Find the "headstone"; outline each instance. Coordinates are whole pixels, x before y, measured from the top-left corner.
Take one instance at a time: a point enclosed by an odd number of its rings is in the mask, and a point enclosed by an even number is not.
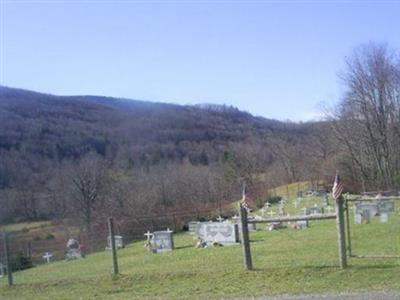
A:
[[[67,243],[66,248],[67,246],[66,255],[66,259],[68,260],[82,258],[81,246],[78,241],[72,238],[70,238]]]
[[[53,256],[50,252],[46,252],[42,257],[45,261],[46,260],[47,263],[50,263],[51,259]]]
[[[252,232],[256,231],[256,223],[248,223],[248,230]],[[249,216],[248,219],[248,221],[252,221],[256,219],[255,218],[251,216]]]
[[[363,223],[369,223],[370,221],[371,215],[371,211],[367,210],[363,210],[362,213],[362,219]]]
[[[378,203],[356,203],[356,208],[355,213],[367,214],[369,215],[368,218],[369,219],[372,217],[379,215],[379,208]]]
[[[173,234],[173,232],[169,230],[165,231],[157,231],[153,232],[152,239],[152,248],[153,252],[158,253],[162,252],[171,251],[174,249]]]
[[[192,221],[188,223],[188,231],[192,234],[196,233],[197,229],[197,228],[200,223],[199,221]]]
[[[115,244],[116,248],[124,248],[125,246],[123,241],[123,237],[119,235],[114,235]],[[107,238],[107,245],[106,249],[109,250],[111,250],[111,238],[109,235]]]
[[[224,217],[223,219],[220,215],[217,219],[218,222],[223,222],[224,221]]]
[[[311,215],[320,214],[322,213],[322,209],[319,207],[310,207],[312,208],[308,208],[306,212],[307,215]]]
[[[302,221],[299,221],[295,222],[295,225],[294,223],[293,228],[298,229],[304,229],[308,228],[308,221],[306,220]]]
[[[5,275],[5,269],[4,271],[5,268],[3,264],[1,262],[0,265],[0,278],[3,278]]]
[[[238,224],[227,223],[211,222],[205,222],[199,224],[197,233],[200,238],[208,244],[211,244],[215,242],[219,243],[223,245],[231,245],[235,244],[239,242]]]
[[[362,219],[363,219],[361,214],[359,213],[355,213],[354,218],[355,225],[356,224],[360,224],[362,223]]]
[[[380,216],[380,223],[387,223],[388,221],[388,214],[386,213],[381,213]]]
[[[379,213],[387,213],[394,212],[395,210],[395,205],[394,201],[392,201],[382,200],[378,202]]]

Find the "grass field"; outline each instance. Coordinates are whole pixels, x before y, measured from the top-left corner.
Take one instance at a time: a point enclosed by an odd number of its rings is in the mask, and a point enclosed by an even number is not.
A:
[[[143,242],[136,242],[118,252],[120,275],[114,278],[111,274],[111,252],[102,252],[87,256],[86,259],[68,262],[61,261],[14,273],[15,286],[10,288],[6,286],[6,279],[0,279],[0,299],[177,299],[210,299],[290,293],[290,294],[324,292],[362,291],[380,289],[400,290],[400,259],[350,259],[348,270],[341,270],[338,266],[335,221],[312,221],[310,228],[303,230],[285,229],[269,232],[260,227],[258,231],[251,234],[251,247],[255,271],[244,272],[241,245],[236,246],[200,249],[195,249],[193,237],[185,233],[174,235],[176,248],[172,253],[154,254],[148,253],[143,247]],[[362,226],[357,232],[357,249],[363,249],[364,253],[382,251],[399,252],[400,248],[400,216],[392,216],[389,224],[374,223]]]

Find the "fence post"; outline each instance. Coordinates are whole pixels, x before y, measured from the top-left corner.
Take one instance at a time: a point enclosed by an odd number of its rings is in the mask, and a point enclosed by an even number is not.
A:
[[[245,268],[248,270],[252,270],[252,261],[250,247],[249,234],[248,227],[248,223],[247,210],[240,204],[239,203],[239,208],[241,223],[241,229],[240,227],[241,232],[242,248],[243,249],[244,261]]]
[[[339,257],[340,267],[342,268],[346,268],[347,266],[346,246],[345,239],[345,227],[343,197],[341,196],[336,202],[336,221],[337,225],[338,243]]]
[[[350,225],[349,210],[348,199],[348,195],[346,195],[345,205],[346,215],[346,224],[347,246],[348,256],[351,257],[352,255],[351,241],[350,230]]]
[[[113,273],[115,275],[117,275],[119,273],[118,269],[117,254],[116,247],[115,243],[114,230],[113,218],[111,217],[109,218],[108,219],[108,226],[110,239],[111,245],[112,255]]]
[[[7,232],[5,232],[3,233],[4,245],[4,249],[5,261],[7,273],[8,281],[8,285],[11,286],[13,285],[13,278],[11,265],[10,261],[9,244],[9,236]]]

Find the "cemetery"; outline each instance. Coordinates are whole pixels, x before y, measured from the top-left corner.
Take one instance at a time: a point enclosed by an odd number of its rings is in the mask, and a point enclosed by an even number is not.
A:
[[[399,213],[400,201],[384,198],[380,200],[355,196],[348,196],[346,215],[350,223],[350,241],[347,245],[348,269],[342,270],[339,265],[335,205],[331,198],[327,204],[323,195],[299,197],[290,195],[282,201],[273,204],[267,203],[260,209],[249,212],[247,218],[248,232],[252,263],[252,271],[244,269],[242,214],[233,215],[229,218],[218,217],[210,221],[189,221],[186,232],[174,232],[168,228],[153,231],[143,230],[142,240],[126,244],[123,232],[113,235],[119,270],[117,275],[111,276],[111,235],[103,237],[106,249],[79,260],[79,242],[75,240],[68,241],[66,247],[71,253],[72,261],[55,261],[50,250],[42,255],[44,264],[31,269],[15,273],[15,285],[30,285],[23,289],[7,289],[4,271],[0,273],[0,298],[11,299],[32,299],[42,285],[46,284],[46,294],[50,298],[57,298],[61,295],[67,295],[72,298],[89,298],[94,294],[114,296],[118,299],[191,299],[194,292],[198,298],[217,299],[224,297],[272,295],[290,292],[292,294],[337,291],[339,285],[342,291],[357,291],[361,286],[363,290],[374,289],[400,289],[398,259],[400,252],[400,217]],[[240,282],[240,285],[227,285],[226,282]],[[365,219],[357,223],[357,216]],[[56,284],[69,281],[68,285]]]

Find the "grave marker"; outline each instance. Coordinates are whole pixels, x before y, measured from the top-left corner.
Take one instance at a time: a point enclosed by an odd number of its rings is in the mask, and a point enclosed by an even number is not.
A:
[[[152,239],[152,248],[153,252],[158,253],[162,252],[171,251],[174,249],[173,235],[172,231],[168,229],[167,231],[157,231],[153,232]]]
[[[206,222],[208,223],[200,223],[198,229],[197,233],[200,238],[208,244],[211,244],[215,242],[219,243],[223,245],[231,245],[235,244],[239,242],[238,229],[238,224],[226,223],[214,222],[210,222],[212,223]]]
[[[378,202],[379,213],[386,213],[394,212],[395,210],[395,205],[394,201],[386,201],[382,200]]]
[[[356,203],[355,206],[356,206],[355,213],[368,214],[368,219],[371,217],[377,216],[379,213],[379,208],[378,203]]]
[[[381,214],[380,215],[380,223],[387,223],[388,221],[388,215],[387,213],[383,213]]]
[[[200,223],[199,221],[192,221],[188,223],[188,231],[192,234],[196,232],[197,230],[197,228]]]
[[[362,224],[362,219],[363,221],[362,215],[359,213],[355,213],[354,218],[354,223],[357,224]]]
[[[51,259],[53,256],[54,255],[49,252],[46,252],[42,257],[45,261],[46,259],[47,264],[49,264]]]
[[[123,237],[119,235],[114,235],[115,243],[116,248],[124,248],[125,246],[123,241]],[[107,245],[106,250],[111,250],[112,247],[111,242],[111,238],[109,235],[107,238]]]

